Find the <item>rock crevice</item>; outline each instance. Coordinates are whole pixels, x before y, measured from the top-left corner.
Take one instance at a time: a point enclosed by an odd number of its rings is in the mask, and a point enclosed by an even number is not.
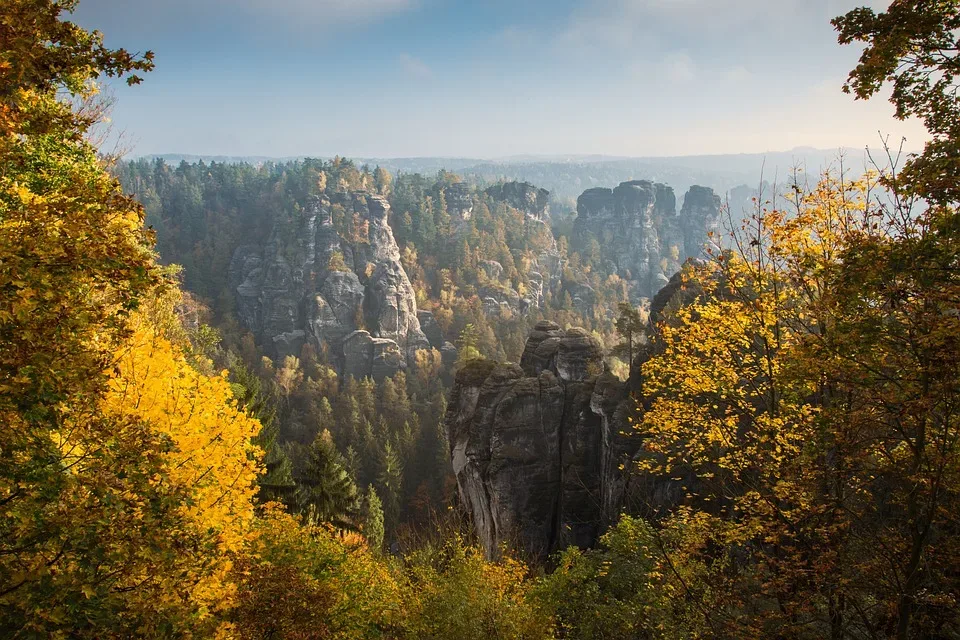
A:
[[[626,388],[615,377],[603,373],[603,354],[597,341],[581,329],[564,330],[549,321],[537,324],[528,340],[520,365],[474,361],[464,366],[457,375],[445,421],[461,500],[472,516],[479,537],[489,555],[495,556],[503,544],[512,545],[540,559],[567,545],[589,546],[594,543],[608,520],[617,514],[604,512],[602,460],[607,441],[602,428],[603,416],[592,408],[594,394],[621,396]]]

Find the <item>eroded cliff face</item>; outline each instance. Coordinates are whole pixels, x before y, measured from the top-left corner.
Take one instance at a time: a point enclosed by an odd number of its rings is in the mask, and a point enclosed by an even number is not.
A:
[[[358,191],[310,200],[296,222],[276,227],[265,243],[240,246],[234,253],[230,276],[236,292],[238,318],[274,356],[298,355],[307,342],[328,355],[342,373],[356,377],[371,376],[381,380],[405,367],[417,349],[428,348],[430,344],[421,328],[414,291],[400,261],[400,253],[388,221],[389,205],[383,197]]]
[[[511,181],[500,183],[486,189],[487,193],[495,200],[504,202],[524,213],[529,218],[542,221],[548,221],[550,217],[549,201],[550,193],[546,190],[526,182]]]
[[[640,347],[633,364],[633,375],[623,382],[605,370],[600,344],[581,328],[565,330],[546,320],[536,325],[527,339],[520,364],[498,364],[481,359],[467,364],[457,373],[445,421],[460,498],[472,518],[477,533],[488,555],[495,558],[504,544],[540,560],[569,545],[592,547],[606,528],[625,512],[655,519],[672,511],[684,498],[683,486],[697,487],[697,479],[678,469],[670,478],[637,472],[636,461],[644,455],[641,438],[632,432],[630,419],[639,420],[646,404],[642,392],[642,366],[659,351],[655,341]],[[689,305],[704,294],[701,286],[678,271],[651,301],[649,334],[653,335],[660,320],[669,321],[669,309]]]
[[[669,281],[669,275],[677,272],[685,259],[699,257],[710,232],[718,229],[721,202],[711,188],[693,186],[685,196],[683,206],[678,216],[676,197],[671,187],[645,180],[623,182],[616,189],[596,188],[585,191],[578,199],[574,235],[575,246],[581,251],[599,250],[610,270],[631,283],[632,298],[651,297]]]
[[[542,559],[552,552],[569,545],[588,546],[594,544],[608,521],[616,516],[623,486],[614,476],[620,460],[626,454],[615,429],[614,413],[624,398],[625,385],[605,371],[600,345],[581,329],[561,330],[556,324],[541,321],[531,333],[519,365],[476,361],[465,366],[457,375],[446,418],[453,467],[462,501],[472,516],[478,536],[489,556],[496,556],[502,544],[512,545]]]

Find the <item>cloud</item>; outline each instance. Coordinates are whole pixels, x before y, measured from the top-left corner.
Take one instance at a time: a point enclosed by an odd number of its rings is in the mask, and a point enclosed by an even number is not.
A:
[[[685,51],[673,52],[654,60],[640,60],[629,66],[630,75],[637,81],[641,83],[652,81],[678,86],[691,83],[700,76],[701,71],[693,59]]]
[[[567,45],[595,49],[629,49],[646,44],[669,41],[671,37],[699,38],[715,36],[719,33],[731,31],[756,35],[759,28],[768,33],[789,31],[793,22],[799,18],[818,21],[829,31],[829,19],[858,5],[867,4],[879,9],[883,9],[890,0],[597,0],[580,0],[570,14],[559,38]]]
[[[427,79],[433,77],[433,71],[423,60],[406,53],[399,55],[398,61],[402,71],[409,76],[418,79]]]
[[[754,79],[754,74],[749,71],[744,65],[738,65],[727,69],[724,69],[719,72],[719,77],[724,83],[731,84],[745,84]]]
[[[204,38],[209,41],[216,34],[247,40],[251,34],[267,39],[279,31],[298,34],[326,32],[335,27],[373,23],[400,13],[417,9],[422,0],[83,0],[74,15],[82,25],[100,29],[115,38],[122,34],[133,34],[152,42],[165,35],[179,38],[194,37],[202,30]]]

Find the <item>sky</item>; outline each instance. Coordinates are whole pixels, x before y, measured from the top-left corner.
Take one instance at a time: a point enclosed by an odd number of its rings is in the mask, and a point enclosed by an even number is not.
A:
[[[498,158],[519,155],[597,154],[642,157],[761,152],[806,147],[822,148],[878,146],[882,134],[916,149],[926,140],[920,123],[894,121],[892,106],[881,96],[864,103],[842,93],[842,84],[859,57],[859,49],[838,45],[829,19],[865,2],[881,10],[886,0],[261,0],[82,0],[72,20],[103,32],[108,46],[155,51],[157,67],[139,87],[112,86],[117,101],[112,123],[134,155],[170,153],[241,156],[463,157]]]

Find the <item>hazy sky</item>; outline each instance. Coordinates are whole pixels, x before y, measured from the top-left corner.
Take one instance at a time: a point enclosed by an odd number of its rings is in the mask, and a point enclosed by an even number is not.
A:
[[[877,145],[878,132],[907,137],[912,148],[923,143],[923,130],[915,123],[898,123],[884,98],[859,103],[839,90],[860,52],[837,45],[829,19],[864,2],[853,0],[81,0],[75,21],[105,33],[107,44],[156,52],[157,69],[137,88],[117,87],[114,122],[129,135],[134,154],[173,153],[286,156],[301,155],[494,157],[518,154],[600,154],[644,156],[755,152],[806,146],[825,147]]]

